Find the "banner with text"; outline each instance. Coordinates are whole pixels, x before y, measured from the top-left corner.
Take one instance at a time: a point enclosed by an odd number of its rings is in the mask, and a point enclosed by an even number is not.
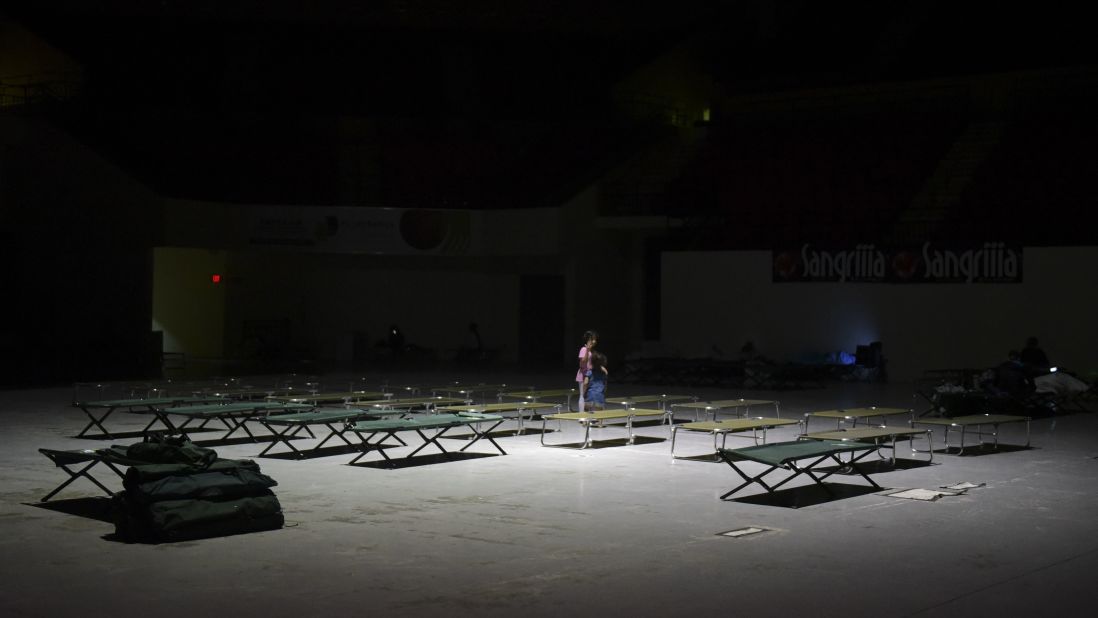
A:
[[[904,283],[1021,283],[1023,248],[999,242],[986,242],[973,247],[939,246],[928,242],[917,248],[882,249],[872,244],[860,244],[848,249],[824,249],[805,244],[799,249],[778,250],[772,251],[772,282]]]

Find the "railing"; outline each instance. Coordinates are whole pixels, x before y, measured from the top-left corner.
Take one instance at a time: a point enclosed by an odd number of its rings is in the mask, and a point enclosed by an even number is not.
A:
[[[31,74],[13,75],[0,77],[0,108],[13,107],[21,107],[64,100],[74,97],[80,90],[82,79],[78,72],[43,72]]]
[[[681,128],[685,128],[693,126],[697,123],[704,120],[702,110],[693,111],[683,108],[681,104],[666,95],[638,92],[621,93],[617,98],[618,105],[633,118],[654,120],[660,123]]]

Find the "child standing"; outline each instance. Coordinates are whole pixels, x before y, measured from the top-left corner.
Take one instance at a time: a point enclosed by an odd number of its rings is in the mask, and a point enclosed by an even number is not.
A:
[[[608,375],[608,371],[606,365],[606,356],[600,352],[591,352],[591,369],[587,372],[586,391],[586,404],[593,410],[601,410],[605,409],[605,391]]]
[[[598,335],[596,331],[592,330],[588,330],[583,335],[584,342],[579,351],[578,358],[578,368],[575,379],[577,383],[578,399],[577,410],[582,412],[584,409],[586,378],[587,373],[591,367],[591,352],[597,343]]]

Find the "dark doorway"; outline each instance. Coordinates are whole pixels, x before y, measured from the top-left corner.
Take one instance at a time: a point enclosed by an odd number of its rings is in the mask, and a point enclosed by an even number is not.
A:
[[[559,275],[523,275],[520,282],[519,357],[519,362],[525,367],[557,367],[563,362],[561,357],[564,332],[563,300],[564,296],[564,277]]]

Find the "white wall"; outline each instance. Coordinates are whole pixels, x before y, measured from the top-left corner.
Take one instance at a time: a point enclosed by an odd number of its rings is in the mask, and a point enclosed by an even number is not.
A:
[[[322,347],[318,352],[322,358],[343,361],[351,359],[351,336],[354,330],[362,330],[373,340],[384,339],[390,324],[397,324],[405,334],[407,343],[434,349],[441,359],[447,358],[466,341],[469,321],[477,321],[485,347],[500,350],[504,360],[513,361],[517,352],[519,280],[518,275],[429,270],[399,269],[357,269],[333,270],[318,272],[312,284],[318,302],[309,303],[307,326]],[[333,296],[328,297],[332,290],[340,290]]]
[[[769,251],[664,253],[662,263],[662,342],[670,349],[686,357],[714,356],[714,344],[734,358],[744,340],[752,340],[763,354],[775,360],[805,361],[839,349],[853,353],[857,345],[882,340],[891,380],[910,380],[928,368],[993,366],[1002,360],[1009,349],[1022,347],[1026,336],[1037,336],[1053,363],[1085,374],[1098,370],[1098,247],[1025,248],[1022,284],[933,284],[771,283],[771,255]]]
[[[240,327],[245,320],[287,320],[295,341],[318,360],[343,362],[351,359],[354,332],[364,332],[372,342],[385,338],[389,324],[399,325],[409,343],[436,350],[443,357],[465,343],[469,321],[477,321],[485,347],[498,350],[504,360],[514,360],[517,353],[519,302],[519,275],[506,273],[480,273],[454,266],[441,267],[437,261],[379,260],[368,257],[334,256],[272,252],[234,252],[229,264],[228,299],[226,313],[227,349],[230,355],[240,340]]]

